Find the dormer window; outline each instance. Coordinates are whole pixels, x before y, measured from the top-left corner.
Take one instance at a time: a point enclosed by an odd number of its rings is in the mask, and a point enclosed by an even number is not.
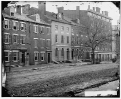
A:
[[[12,15],[10,16],[14,16],[14,12],[9,13]]]

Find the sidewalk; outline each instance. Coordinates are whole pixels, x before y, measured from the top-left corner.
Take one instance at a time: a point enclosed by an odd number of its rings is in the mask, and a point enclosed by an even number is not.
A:
[[[62,66],[66,67],[70,66],[68,67],[73,66],[79,66],[92,65],[88,62],[79,62],[81,63],[77,62],[79,63],[69,63],[55,64],[51,63],[47,64],[36,65],[32,65],[21,67],[12,67],[10,71],[11,72],[23,71],[34,70],[41,69],[45,69],[48,68],[46,69],[55,68],[64,67]],[[112,62],[110,62],[105,62],[101,64],[107,64],[108,63],[108,64]]]

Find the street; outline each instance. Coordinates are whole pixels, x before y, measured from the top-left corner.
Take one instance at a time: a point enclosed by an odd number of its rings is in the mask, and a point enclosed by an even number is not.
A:
[[[12,79],[8,82],[12,83],[12,87],[13,86],[21,84],[33,82],[39,79],[40,81],[43,80],[47,80],[47,79],[60,77],[69,76],[76,74],[80,74],[85,73],[92,71],[96,71],[106,69],[117,67],[116,65],[112,64],[101,64],[97,65],[93,65],[83,66],[79,67],[81,66],[75,67],[68,66],[66,67],[67,66],[64,67],[52,68],[48,70],[49,69],[39,70],[35,70],[27,71],[27,72],[25,71],[21,72],[17,73],[19,72],[12,73],[12,74],[7,76],[7,79]]]
[[[37,93],[36,91],[41,89],[38,89],[40,86],[44,91],[43,87],[47,88],[46,91],[45,91],[41,93],[46,93],[44,92],[54,89],[52,88],[56,88],[56,89],[63,86],[67,86],[72,84],[79,83],[82,81],[86,81],[90,80],[97,79],[108,76],[110,76],[114,75],[117,70],[117,65],[115,64],[97,64],[99,65],[94,65],[76,66],[65,66],[54,68],[45,69],[41,70],[42,69],[37,70],[33,70],[25,71],[16,72],[8,73],[7,76],[7,86],[10,91],[11,94],[13,90],[18,97],[18,94],[24,96],[25,94],[25,97],[27,93],[25,92],[29,89],[27,88],[32,88],[31,90],[35,91],[35,93],[32,94],[34,95],[38,94]],[[22,93],[20,94],[20,92],[21,90],[25,90],[23,94]],[[80,77],[83,79],[78,79],[78,77]],[[30,94],[32,91],[29,94],[29,95],[33,95],[31,94]],[[91,75],[90,73],[91,71]],[[20,88],[22,89],[19,89]],[[33,89],[34,88],[36,89]],[[48,89],[49,88],[51,89]],[[17,90],[18,89],[20,90]]]

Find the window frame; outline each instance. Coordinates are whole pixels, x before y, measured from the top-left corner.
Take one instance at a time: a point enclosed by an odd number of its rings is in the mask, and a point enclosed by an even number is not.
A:
[[[58,25],[55,25],[55,31],[58,31]]]
[[[33,25],[34,27],[34,33],[38,33],[38,25]]]
[[[38,51],[34,51],[34,61],[39,61],[39,52]],[[37,58],[37,60],[35,60],[35,55]]]
[[[17,45],[18,41],[18,34],[14,34],[12,35],[17,37],[16,38],[16,42],[14,42],[14,37],[13,38],[13,43],[16,43]]]
[[[59,42],[58,41],[58,36],[59,35],[55,34],[55,43]]]
[[[25,31],[26,23],[24,22],[20,22],[20,30],[22,31]],[[21,28],[22,24],[24,24],[23,28],[25,29],[22,30]]]
[[[45,60],[45,52],[40,52],[41,56],[41,61],[46,61]],[[42,59],[43,56],[43,60]]]
[[[67,44],[69,44],[69,36],[67,36]]]
[[[16,24],[14,23],[19,23],[18,22],[18,21],[13,20],[12,19],[13,23],[12,29],[15,31],[19,30],[18,29],[18,28],[17,24]],[[16,27],[16,29],[14,29],[14,24],[15,24]]]
[[[10,28],[9,25],[9,21],[11,20],[7,19],[4,19],[4,29],[9,29]],[[5,28],[5,21],[7,21],[8,27],[9,28]]]
[[[14,50],[12,51],[13,55],[12,53],[13,58],[13,62],[18,62],[18,57],[19,51],[18,50]],[[16,55],[16,60],[14,60],[14,54],[15,52],[17,56]]]
[[[8,54],[8,60],[6,61],[6,60],[5,58],[5,62],[7,62],[11,61],[10,60],[10,51],[8,50],[4,50],[4,54],[6,51]],[[6,55],[4,56],[6,57]]]
[[[21,33],[20,38],[20,44],[24,45],[26,44],[21,42],[21,41],[25,42],[25,39],[26,35],[22,35]],[[24,39],[22,38],[21,40],[21,37],[24,37]]]
[[[61,26],[61,31],[64,31],[64,26]]]
[[[38,46],[37,46],[37,40],[38,40],[38,38],[34,38],[34,48],[38,48]],[[35,41],[36,41],[36,44],[35,44]],[[36,46],[35,46],[36,45]]]
[[[8,37],[8,42],[5,42],[6,38],[5,36],[4,40],[5,38],[4,42],[5,44],[9,44],[10,42],[10,33],[4,33],[4,37],[6,34]]]

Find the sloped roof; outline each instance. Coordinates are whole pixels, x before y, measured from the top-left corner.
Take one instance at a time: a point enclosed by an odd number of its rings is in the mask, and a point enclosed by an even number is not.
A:
[[[63,16],[65,20],[66,20],[72,24],[73,25],[80,26],[84,27],[84,25],[76,23],[73,21],[72,20],[72,19],[65,16]]]
[[[10,16],[5,13],[2,13],[4,17],[16,19],[26,21],[37,23],[40,24],[49,25],[51,24],[47,24],[43,22],[37,22],[29,18],[25,15],[14,14],[16,15],[14,16]]]
[[[49,25],[51,24],[49,24],[43,20],[41,19],[40,18],[40,23],[46,24]],[[38,14],[40,13],[35,13],[37,14],[29,15],[27,16],[31,19],[33,18],[29,17],[30,16],[32,16]],[[35,21],[35,20],[34,19],[34,21]],[[36,22],[37,22],[37,21],[36,20]],[[38,23],[39,23],[39,22],[38,21]]]
[[[63,19],[56,19],[55,17],[48,15],[46,15],[44,16],[53,21],[64,23],[67,24],[71,24],[71,23],[67,21],[62,18]]]

